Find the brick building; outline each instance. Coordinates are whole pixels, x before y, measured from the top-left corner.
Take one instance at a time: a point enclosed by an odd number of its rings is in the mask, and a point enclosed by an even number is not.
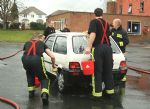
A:
[[[59,10],[60,11],[57,11],[48,16],[48,19],[53,21],[55,22],[54,25],[56,29],[63,29],[64,24],[66,24],[71,31],[81,32],[89,30],[88,29],[88,25],[89,27],[90,20],[94,18],[94,14],[93,13],[85,12],[79,12]],[[139,39],[144,38],[139,36],[144,36],[146,37],[150,36],[150,34],[149,32],[145,33],[143,31],[145,27],[148,28],[149,28],[150,24],[150,17],[148,16],[129,15],[120,15],[108,14],[104,14],[104,18],[110,23],[116,18],[120,18],[122,21],[122,25],[127,31],[129,35],[130,36],[134,36],[132,37],[135,42],[134,38],[135,39]]]
[[[149,5],[150,7],[150,0],[116,0],[116,4],[114,5],[113,5],[116,10],[115,10],[117,14],[126,14],[133,15],[146,16],[150,16]],[[111,3],[110,1],[109,5]]]

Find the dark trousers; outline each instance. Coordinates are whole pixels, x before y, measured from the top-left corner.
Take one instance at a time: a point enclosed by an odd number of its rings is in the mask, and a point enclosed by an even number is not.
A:
[[[93,78],[95,79],[92,79],[94,83],[93,82],[93,86],[94,84],[93,89],[94,87],[93,91],[93,95],[96,96],[102,96],[102,83],[103,81],[105,85],[105,89],[107,93],[108,91],[108,94],[112,94],[114,91],[114,84],[112,70],[113,65],[112,52],[112,48],[106,44],[102,44],[102,45],[95,47],[94,52],[95,66],[94,64],[95,68],[95,72]]]
[[[46,70],[44,64],[43,57],[37,56],[23,56],[22,59],[23,66],[26,71],[27,80],[28,84],[28,89],[29,91],[33,91],[35,86],[35,81],[34,79],[36,75],[39,79],[41,83],[42,94],[44,92],[45,92],[49,94],[49,80],[46,74]]]

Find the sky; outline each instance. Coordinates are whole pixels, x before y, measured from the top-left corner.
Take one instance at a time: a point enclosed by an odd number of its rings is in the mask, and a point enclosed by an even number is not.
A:
[[[34,6],[44,12],[48,15],[52,13],[57,10],[65,10],[76,11],[89,12],[93,12],[95,8],[99,8],[97,7],[104,9],[104,13],[106,9],[106,1],[108,0],[18,0],[24,4],[24,6],[30,7],[28,6]]]

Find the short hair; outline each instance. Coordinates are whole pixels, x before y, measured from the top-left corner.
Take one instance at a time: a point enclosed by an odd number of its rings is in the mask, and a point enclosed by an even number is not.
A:
[[[100,8],[96,8],[94,11],[95,16],[98,17],[103,15],[103,10]]]
[[[38,38],[42,38],[43,36],[44,35],[39,32],[35,32],[32,37],[31,39]]]

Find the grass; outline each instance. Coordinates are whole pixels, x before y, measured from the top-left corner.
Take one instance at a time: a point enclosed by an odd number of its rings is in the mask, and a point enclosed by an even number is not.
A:
[[[0,30],[0,41],[9,42],[25,42],[30,39],[35,32],[39,32],[43,33],[43,31],[28,30],[21,30],[23,31],[17,30]]]

